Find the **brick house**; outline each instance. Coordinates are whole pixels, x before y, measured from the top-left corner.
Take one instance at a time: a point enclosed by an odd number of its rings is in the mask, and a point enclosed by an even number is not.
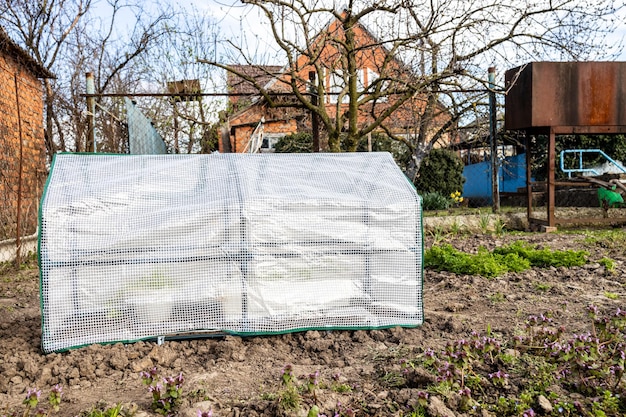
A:
[[[247,152],[251,147],[251,139],[256,131],[262,127],[263,135],[263,145],[260,151],[272,151],[272,144],[283,136],[294,133],[311,131],[311,114],[303,109],[284,107],[271,107],[249,80],[253,80],[270,93],[283,100],[295,100],[284,93],[291,93],[289,82],[293,74],[288,68],[275,66],[238,65],[229,67],[244,77],[227,72],[227,83],[230,95],[229,100],[230,105],[228,121],[231,150],[235,152]],[[353,28],[357,41],[362,45],[379,45],[361,49],[357,54],[358,68],[358,84],[366,89],[379,78],[379,68],[386,66],[385,73],[400,80],[412,77],[411,72],[398,60],[389,56],[387,51],[364,26],[358,24]],[[341,52],[329,42],[326,33],[334,36],[343,31],[340,21],[334,20],[316,36],[311,44],[322,43],[322,47],[319,59],[324,67],[324,78],[323,83],[326,93],[323,98],[327,113],[334,117],[349,106],[346,98],[339,95],[343,88],[341,70],[337,69],[337,63],[341,56]],[[396,135],[402,136],[418,130],[420,122],[419,116],[425,107],[426,99],[418,95],[403,104],[387,119],[389,130]],[[382,113],[390,104],[385,98],[378,101],[374,112],[371,105],[359,106],[359,123],[372,122],[372,113]],[[307,80],[314,69],[302,55],[296,62],[297,80]],[[447,110],[438,102],[437,107],[436,125],[442,125],[449,117]],[[434,147],[446,146],[451,139],[445,135]],[[308,85],[301,82],[300,91],[304,92]],[[223,151],[221,143],[219,151]]]
[[[27,52],[12,41],[4,30],[0,26],[0,241],[30,234],[36,232],[38,203],[47,172],[44,140],[43,89],[41,78],[55,78],[47,69],[37,63]]]

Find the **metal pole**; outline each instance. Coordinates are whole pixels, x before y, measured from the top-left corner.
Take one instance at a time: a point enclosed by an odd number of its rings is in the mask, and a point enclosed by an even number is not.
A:
[[[88,94],[87,99],[88,121],[88,141],[86,150],[96,153],[97,151],[95,133],[95,97],[88,95],[95,94],[95,85],[93,73],[87,71],[86,76],[86,93]]]
[[[488,70],[489,94],[489,116],[491,159],[492,203],[492,211],[497,214],[500,210],[499,187],[499,164],[497,148],[497,122],[496,107],[495,84],[495,67],[489,67]]]

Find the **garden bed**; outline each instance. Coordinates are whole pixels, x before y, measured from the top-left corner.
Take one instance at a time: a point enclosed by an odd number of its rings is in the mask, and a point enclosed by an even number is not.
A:
[[[93,345],[63,353],[43,354],[41,350],[41,322],[37,268],[31,267],[1,275],[0,281],[0,416],[8,410],[23,412],[22,402],[28,389],[38,387],[46,396],[57,383],[64,389],[60,415],[77,415],[103,400],[109,407],[122,402],[124,411],[135,409],[135,416],[157,415],[151,409],[152,398],[139,373],[157,367],[161,376],[184,376],[179,415],[195,417],[197,410],[213,411],[213,416],[248,416],[305,415],[314,404],[327,416],[418,416],[421,402],[429,415],[520,415],[531,407],[537,415],[585,415],[600,406],[609,415],[621,415],[624,400],[611,395],[624,393],[624,381],[610,387],[598,387],[590,378],[588,387],[582,387],[575,372],[558,376],[563,364],[553,365],[540,344],[534,347],[527,337],[529,327],[540,337],[544,328],[562,332],[563,342],[592,330],[589,305],[597,307],[599,316],[613,317],[619,308],[626,309],[626,262],[624,230],[618,229],[600,232],[479,234],[427,233],[425,248],[446,243],[462,251],[476,253],[481,245],[489,251],[520,240],[555,250],[588,250],[588,263],[575,267],[534,267],[521,272],[510,272],[493,279],[426,269],[424,275],[425,324],[420,327],[370,331],[313,331],[265,337],[235,337],[192,339],[164,343],[140,342],[132,344]],[[470,348],[471,358],[463,378],[456,372],[447,390],[435,362],[447,357],[446,351],[483,338],[499,346],[488,359]],[[285,371],[294,378],[285,384]]]

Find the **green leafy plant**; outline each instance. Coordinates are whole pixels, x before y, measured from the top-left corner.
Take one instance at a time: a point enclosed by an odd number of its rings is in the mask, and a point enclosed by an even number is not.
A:
[[[449,244],[445,244],[440,246],[434,246],[425,252],[424,261],[425,266],[439,270],[444,270],[458,274],[477,275],[481,275],[489,278],[498,276],[510,271],[518,272],[528,269],[530,266],[529,262],[515,254],[499,255],[491,253],[483,247],[479,247],[477,254],[469,254],[456,250]]]
[[[551,250],[547,248],[537,249],[536,246],[522,241],[517,241],[512,244],[494,249],[494,254],[506,255],[513,254],[528,260],[532,266],[543,267],[566,267],[581,266],[587,263],[588,252],[584,251],[564,250]]]

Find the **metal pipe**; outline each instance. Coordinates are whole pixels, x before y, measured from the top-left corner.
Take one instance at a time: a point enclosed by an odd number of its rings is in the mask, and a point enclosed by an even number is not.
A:
[[[499,164],[497,152],[497,121],[496,108],[495,85],[495,67],[488,67],[489,97],[489,125],[490,137],[491,159],[492,203],[492,210],[494,213],[498,213],[500,209],[499,188]]]

